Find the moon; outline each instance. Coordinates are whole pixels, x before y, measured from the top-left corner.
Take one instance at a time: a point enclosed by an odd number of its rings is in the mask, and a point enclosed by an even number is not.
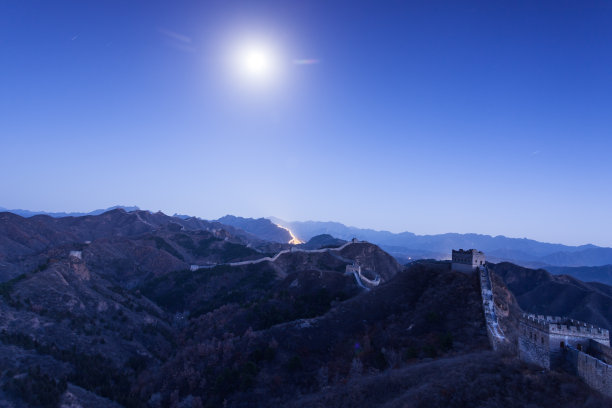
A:
[[[281,66],[281,59],[279,51],[275,48],[273,44],[260,40],[250,40],[242,43],[237,46],[234,54],[233,63],[238,74],[244,81],[253,85],[262,85],[269,84],[277,80],[280,74]]]

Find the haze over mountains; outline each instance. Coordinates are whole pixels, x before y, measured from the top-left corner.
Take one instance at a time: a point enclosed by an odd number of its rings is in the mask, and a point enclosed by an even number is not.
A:
[[[477,248],[485,252],[489,261],[496,262],[506,261],[528,267],[543,267],[554,273],[569,273],[587,279],[601,275],[604,282],[612,282],[608,276],[612,259],[612,248],[600,247],[591,244],[574,246],[541,242],[524,238],[509,238],[501,235],[493,236],[478,234],[464,234],[452,233],[432,235],[417,235],[410,232],[394,233],[346,226],[337,222],[319,222],[315,221],[291,222],[272,217],[256,219],[227,215],[215,221],[244,231],[263,240],[280,243],[289,243],[292,239],[291,232],[300,240],[305,242],[316,236],[326,234],[345,241],[356,238],[377,244],[394,256],[401,262],[405,263],[415,259],[449,259],[451,248]],[[127,211],[136,211],[138,207],[115,206],[105,210],[96,210],[89,213],[47,213],[39,211],[17,210],[4,210],[27,217],[44,214],[57,218],[71,216],[95,215],[114,209],[121,208]],[[565,267],[592,267],[587,271],[580,269],[561,269]],[[195,217],[175,214],[175,218],[188,219]]]
[[[76,217],[88,215],[98,215],[111,210],[118,209],[122,209],[128,212],[140,210],[138,206],[126,206],[118,205],[103,209],[98,209],[87,213],[83,212],[54,212],[38,211],[34,211],[19,209],[7,209],[3,207],[0,207],[0,212],[10,212],[19,215],[23,217],[31,217],[37,215],[47,215],[55,218],[68,217]]]
[[[523,238],[510,238],[503,236],[493,236],[477,234],[462,234],[452,233],[433,235],[417,235],[410,232],[396,233],[351,227],[335,222],[318,222],[314,221],[298,222],[289,222],[270,216],[271,221],[288,228],[301,239],[307,240],[316,235],[329,234],[335,237],[347,240],[354,237],[376,243],[396,257],[406,259],[411,258],[415,259],[422,258],[449,259],[449,248],[477,248],[485,252],[491,261],[509,261],[528,266],[599,266],[612,264],[612,248],[599,247],[592,245],[570,246],[559,244],[545,243]]]

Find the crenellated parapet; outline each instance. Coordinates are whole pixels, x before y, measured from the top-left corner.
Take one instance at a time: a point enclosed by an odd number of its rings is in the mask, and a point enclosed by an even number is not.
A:
[[[609,339],[609,332],[608,330],[593,326],[570,326],[559,324],[549,324],[549,330],[551,334],[574,336],[581,336],[590,338],[595,339]]]
[[[527,325],[554,335],[562,336],[585,337],[604,340],[609,339],[609,330],[598,327],[591,324],[567,317],[538,315],[524,313],[522,317],[522,322]]]
[[[525,313],[520,320],[520,328],[518,342],[519,356],[522,360],[533,363],[548,369],[554,369],[563,367],[568,347],[586,351],[596,349],[593,344],[598,343],[599,355],[608,355],[609,344],[609,331],[591,324],[567,317],[530,314]]]

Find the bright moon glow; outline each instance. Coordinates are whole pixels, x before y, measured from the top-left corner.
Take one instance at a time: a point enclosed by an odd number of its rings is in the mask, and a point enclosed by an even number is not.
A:
[[[277,50],[270,44],[263,42],[251,41],[253,42],[247,42],[238,47],[235,54],[234,63],[239,75],[245,80],[253,84],[262,84],[269,83],[277,79],[280,73],[280,58]]]
[[[267,49],[254,47],[255,48],[245,49],[241,62],[246,74],[256,77],[263,77],[270,74],[272,67],[272,57]]]

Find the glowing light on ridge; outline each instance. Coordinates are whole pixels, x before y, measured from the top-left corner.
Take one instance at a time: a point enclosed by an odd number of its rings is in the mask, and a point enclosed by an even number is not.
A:
[[[302,241],[294,235],[292,231],[286,227],[282,226],[283,225],[276,224],[276,226],[287,231],[290,235],[291,236],[291,240],[288,242],[289,244],[296,245],[304,243],[303,241]]]

